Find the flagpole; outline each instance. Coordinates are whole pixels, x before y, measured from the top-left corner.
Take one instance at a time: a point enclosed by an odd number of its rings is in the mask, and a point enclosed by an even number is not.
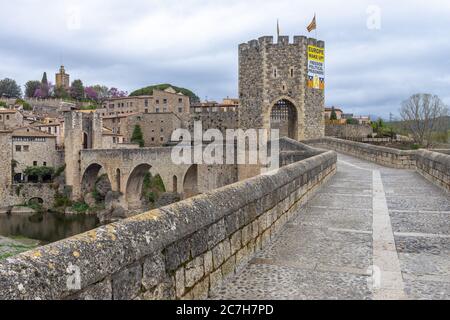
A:
[[[315,12],[315,16],[314,14],[316,22],[315,34],[316,40],[318,40],[317,31],[318,26],[317,21],[317,17]]]

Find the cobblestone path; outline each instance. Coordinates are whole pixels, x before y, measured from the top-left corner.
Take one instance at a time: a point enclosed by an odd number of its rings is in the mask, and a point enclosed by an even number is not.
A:
[[[212,299],[450,299],[450,195],[435,186],[413,171],[387,168],[348,156],[339,154],[337,173],[281,232],[272,244],[251,260],[249,264],[226,282],[223,287],[212,294]]]

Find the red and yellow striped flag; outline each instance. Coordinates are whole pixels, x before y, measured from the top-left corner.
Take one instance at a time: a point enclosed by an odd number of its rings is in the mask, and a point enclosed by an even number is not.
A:
[[[316,15],[314,15],[314,17],[312,21],[307,28],[308,32],[310,32],[314,30],[316,30],[317,27],[316,22]]]

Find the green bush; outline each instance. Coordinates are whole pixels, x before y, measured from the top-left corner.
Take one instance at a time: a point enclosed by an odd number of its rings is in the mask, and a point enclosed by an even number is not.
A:
[[[56,193],[54,197],[54,207],[57,208],[66,208],[72,206],[72,201],[65,195],[58,193]]]
[[[54,174],[54,177],[58,177],[62,175],[61,174],[65,171],[66,167],[65,163],[64,165],[61,166],[57,168],[57,169]]]
[[[83,106],[79,109],[82,110],[96,110],[97,108],[97,106],[95,105],[90,105],[86,106]]]
[[[0,107],[8,108],[7,107],[7,106],[6,102],[2,101],[0,101]]]
[[[22,104],[23,110],[28,111],[32,111],[32,107],[29,103],[25,102]]]
[[[72,208],[75,212],[80,213],[85,213],[89,210],[89,206],[86,203],[82,202],[75,202],[74,204],[73,202]]]
[[[38,177],[39,181],[43,181],[42,180],[45,176],[49,176],[53,177],[55,171],[53,167],[39,166],[29,166],[24,170],[24,174],[27,176],[34,176]]]
[[[356,125],[360,123],[356,120],[357,119],[349,118],[346,120],[346,124],[352,125]]]

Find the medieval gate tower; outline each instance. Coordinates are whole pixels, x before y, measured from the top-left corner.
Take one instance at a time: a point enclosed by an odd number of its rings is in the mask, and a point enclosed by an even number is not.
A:
[[[277,43],[273,43],[273,37],[265,36],[256,40],[252,40],[239,46],[239,96],[240,100],[239,115],[240,127],[244,129],[257,128],[280,128],[280,136],[286,136],[298,140],[310,139],[324,136],[324,91],[325,87],[324,64],[324,42],[302,36],[294,36],[293,43],[289,43],[289,36],[279,36]]]

